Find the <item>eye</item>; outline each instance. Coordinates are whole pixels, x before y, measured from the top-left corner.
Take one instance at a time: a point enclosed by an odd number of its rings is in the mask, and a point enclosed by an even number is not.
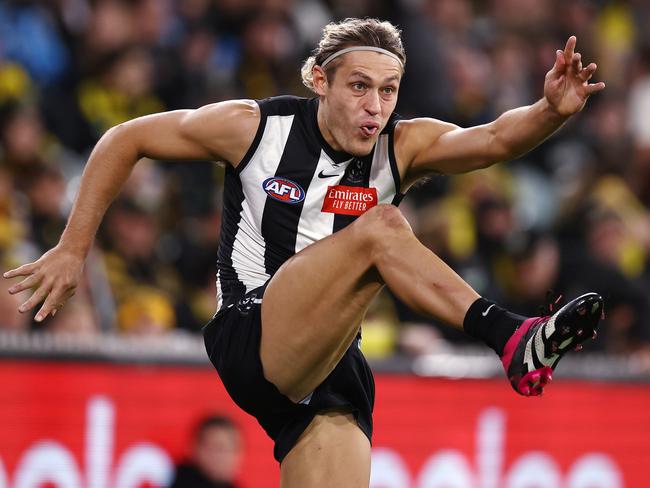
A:
[[[361,91],[365,90],[366,86],[365,83],[361,82],[355,82],[351,85],[354,91]]]
[[[382,89],[383,94],[387,95],[391,95],[395,92],[395,88],[391,86],[387,86]]]

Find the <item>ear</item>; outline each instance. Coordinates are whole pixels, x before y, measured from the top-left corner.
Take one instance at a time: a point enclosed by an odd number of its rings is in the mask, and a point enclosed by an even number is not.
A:
[[[315,65],[312,70],[312,81],[314,89],[317,95],[322,96],[326,94],[328,88],[328,84],[327,79],[325,72],[321,66]]]

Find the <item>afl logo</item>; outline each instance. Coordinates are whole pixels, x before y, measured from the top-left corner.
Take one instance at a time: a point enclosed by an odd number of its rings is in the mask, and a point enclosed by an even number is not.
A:
[[[305,192],[298,184],[285,178],[277,177],[272,177],[265,180],[262,185],[264,190],[271,198],[284,203],[295,204],[303,201],[305,197]]]

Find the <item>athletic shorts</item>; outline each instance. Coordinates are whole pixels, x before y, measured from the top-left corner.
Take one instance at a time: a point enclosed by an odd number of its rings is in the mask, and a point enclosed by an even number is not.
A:
[[[266,285],[250,292],[240,299],[221,309],[203,329],[205,343],[208,355],[230,396],[239,407],[256,418],[265,431],[275,442],[274,457],[280,463],[318,412],[334,408],[345,408],[353,413],[360,428],[370,441],[372,434],[372,414],[375,392],[373,375],[359,348],[359,340],[354,341],[330,375],[308,396],[299,403],[295,403],[285,396],[270,382],[265,379],[260,358],[261,322],[261,302]]]

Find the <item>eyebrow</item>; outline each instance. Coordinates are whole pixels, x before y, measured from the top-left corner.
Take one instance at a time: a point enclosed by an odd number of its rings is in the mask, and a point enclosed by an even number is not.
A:
[[[368,81],[372,81],[372,78],[371,78],[367,75],[359,71],[354,71],[350,74],[350,78],[355,76],[359,77],[364,80]],[[396,75],[392,75],[381,82],[382,84],[387,83],[394,81],[399,81],[400,77]]]

